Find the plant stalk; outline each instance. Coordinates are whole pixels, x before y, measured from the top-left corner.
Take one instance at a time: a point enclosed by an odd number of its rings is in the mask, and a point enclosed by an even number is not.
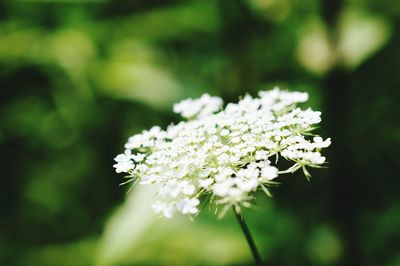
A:
[[[254,260],[256,266],[262,266],[264,265],[262,261],[254,241],[248,228],[243,216],[240,212],[237,211],[235,207],[233,207],[233,210],[237,219],[244,234],[248,244],[253,256]]]

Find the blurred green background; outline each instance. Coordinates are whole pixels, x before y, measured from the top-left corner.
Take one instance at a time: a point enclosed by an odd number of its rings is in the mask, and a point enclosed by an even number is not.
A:
[[[223,97],[225,101],[236,101],[240,95],[278,86],[310,93],[310,106],[323,112],[323,121],[319,133],[334,140],[328,151],[329,169],[312,171],[313,179],[308,183],[301,174],[282,178],[282,185],[274,190],[272,199],[259,194],[256,207],[244,212],[264,259],[270,265],[400,265],[400,164],[398,152],[400,144],[400,2],[389,0],[309,0],[220,0],[30,1],[0,1],[0,135],[1,167],[0,204],[0,265],[251,265],[251,256],[238,225],[231,213],[221,220],[206,210],[192,222],[184,216],[169,220],[159,220],[148,205],[154,193],[136,188],[127,194],[128,186],[118,186],[123,179],[112,171],[113,157],[121,152],[128,137],[154,125],[166,126],[179,118],[171,112],[172,103],[186,97],[196,97],[205,92]]]

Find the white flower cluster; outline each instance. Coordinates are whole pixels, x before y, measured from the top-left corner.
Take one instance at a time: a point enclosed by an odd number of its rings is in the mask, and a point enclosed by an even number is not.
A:
[[[270,91],[261,91],[258,99],[247,95],[237,103],[230,103],[222,110],[222,99],[205,94],[199,100],[188,99],[174,105],[174,111],[190,120],[171,125],[165,131],[156,126],[137,135],[131,136],[125,146],[126,151],[115,158],[116,173],[124,172],[129,174],[130,181],[136,181],[143,186],[157,186],[158,190],[153,207],[154,211],[169,219],[176,212],[191,215],[198,214],[201,201],[222,206],[222,216],[229,207],[249,206],[254,192],[260,189],[269,194],[268,188],[280,174],[289,173],[302,169],[308,178],[306,167],[320,167],[326,160],[319,152],[330,145],[330,139],[323,140],[320,136],[314,136],[310,133],[320,121],[320,112],[298,109],[297,104],[308,100],[308,93],[288,92],[276,88]],[[277,161],[280,156],[293,163],[291,167],[282,171],[277,168]]]

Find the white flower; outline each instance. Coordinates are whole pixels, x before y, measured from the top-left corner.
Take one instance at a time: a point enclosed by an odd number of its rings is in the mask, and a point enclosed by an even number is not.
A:
[[[229,135],[229,130],[226,129],[222,129],[220,133],[220,135],[224,137]]]
[[[201,179],[198,181],[200,186],[200,187],[208,189],[214,181],[212,178],[209,178],[205,179]]]
[[[268,152],[264,150],[257,150],[255,154],[255,159],[258,160],[264,160],[268,159]]]
[[[231,188],[232,184],[233,183],[229,180],[230,181],[224,180],[226,181],[219,182],[214,185],[212,189],[214,194],[217,196],[221,197],[225,197],[229,192]]]
[[[313,139],[315,147],[320,148],[324,148],[329,147],[331,143],[331,139],[329,138],[324,141],[321,137],[317,136],[319,137],[314,137]]]
[[[265,181],[269,181],[277,177],[278,177],[278,169],[275,167],[267,165],[265,165],[261,170],[261,175],[260,175],[262,180]]]
[[[185,181],[183,181],[182,183],[181,181],[181,186],[183,194],[187,195],[191,195],[195,193],[196,189],[197,188],[193,185]]]
[[[132,161],[120,161],[122,162],[117,162],[117,164],[114,164],[113,167],[116,168],[116,172],[119,173],[125,172],[127,173],[134,168],[134,165]]]
[[[195,100],[191,99],[187,99],[175,104],[174,103],[173,111],[176,113],[180,113],[183,117],[188,118],[196,117],[196,116],[200,117],[204,117],[209,115],[217,111],[221,108],[223,103],[221,99],[217,97],[212,97],[208,94],[204,94],[201,98]]]
[[[174,208],[172,204],[168,204],[163,202],[161,202],[158,201],[153,204],[152,205],[154,212],[162,215],[166,218],[172,218],[174,210]]]
[[[131,159],[132,159],[132,155],[130,150],[124,150],[126,151],[122,154],[117,155],[114,159],[117,163],[112,166],[117,169],[116,170],[117,173],[128,172],[134,168],[134,165]]]
[[[249,192],[254,190],[258,187],[259,183],[258,180],[253,178],[253,179],[246,180],[240,179],[236,180],[236,184],[237,188],[241,191]]]
[[[138,155],[134,155],[133,154],[132,159],[137,162],[142,162],[144,160],[145,156],[144,154],[136,154]]]
[[[197,205],[198,206],[200,202],[197,198],[188,199],[190,198],[184,198],[177,203],[177,209],[183,214],[196,214],[198,211]]]
[[[307,167],[318,167],[326,162],[326,158],[321,155],[321,150],[328,147],[332,140],[309,134],[321,120],[321,113],[310,109],[302,110],[295,105],[308,100],[308,93],[283,91],[275,88],[270,91],[259,92],[259,99],[247,95],[237,103],[230,103],[222,110],[222,99],[205,94],[201,98],[184,100],[174,105],[174,112],[179,113],[190,120],[168,126],[166,131],[157,126],[129,138],[125,146],[125,152],[116,156],[114,166],[117,173],[124,172],[137,179],[139,185],[156,186],[159,192],[154,196],[155,202],[152,206],[155,212],[170,219],[175,212],[188,215],[196,215],[199,211],[200,199],[207,200],[213,204],[223,205],[223,211],[232,205],[236,208],[249,206],[254,192],[261,189],[269,195],[268,187],[280,174],[293,173],[301,168],[308,178]],[[287,169],[278,169],[277,158],[284,158],[293,164]]]

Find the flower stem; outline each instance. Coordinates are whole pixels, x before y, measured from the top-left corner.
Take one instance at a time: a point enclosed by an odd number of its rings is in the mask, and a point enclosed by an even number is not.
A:
[[[242,214],[234,207],[233,206],[233,210],[243,232],[247,241],[253,256],[254,260],[256,266],[263,266],[263,263],[260,256],[254,241],[249,230]]]

